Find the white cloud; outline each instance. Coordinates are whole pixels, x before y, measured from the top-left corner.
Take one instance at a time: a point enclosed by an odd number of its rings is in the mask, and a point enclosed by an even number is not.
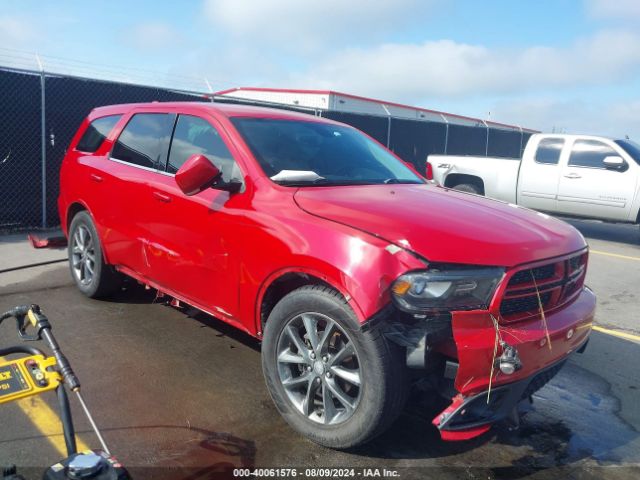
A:
[[[636,19],[640,18],[640,1],[636,0],[587,0],[586,4],[588,13],[593,17],[598,19],[607,18]]]
[[[322,61],[310,64],[307,71],[290,79],[297,86],[330,88],[396,100],[413,102],[434,96],[467,96],[490,93],[499,94],[544,90],[550,88],[575,88],[581,86],[616,82],[640,68],[640,34],[631,31],[611,30],[602,32],[563,48],[539,46],[518,49],[493,49],[485,46],[460,43],[451,40],[429,41],[417,44],[390,43],[368,48],[352,48],[328,54]]]
[[[25,19],[18,16],[0,15],[0,36],[3,46],[20,47],[35,39],[35,32],[32,24]]]
[[[363,0],[228,0],[204,0],[204,16],[216,26],[242,40],[259,40],[259,48],[266,44],[277,44],[279,48],[287,50],[309,51],[318,49],[348,37],[354,39],[359,35],[368,41],[386,32],[391,32],[406,24],[418,21],[432,10],[433,5],[444,0],[383,0],[379,1]],[[410,10],[413,15],[406,15]]]
[[[125,37],[134,47],[143,50],[158,50],[173,46],[182,41],[182,35],[170,25],[163,22],[147,22],[135,25],[133,28],[129,29]]]

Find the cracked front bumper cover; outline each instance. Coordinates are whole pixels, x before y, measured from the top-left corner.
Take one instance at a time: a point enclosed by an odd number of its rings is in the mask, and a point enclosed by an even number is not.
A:
[[[499,368],[493,368],[493,379],[491,379],[491,363],[495,361],[494,354],[496,333],[489,311],[452,312],[452,329],[456,345],[458,365],[454,385],[458,394],[452,398],[452,404],[433,420],[444,440],[463,440],[475,437],[487,431],[493,422],[503,419],[511,413],[519,401],[530,396],[533,392],[542,387],[561,367],[571,353],[582,350],[588,340],[595,311],[595,296],[586,286],[575,300],[566,307],[546,314],[546,326],[539,319],[525,320],[500,326],[501,337],[517,350],[523,367],[509,375],[501,373]],[[486,395],[490,387],[491,396]]]
[[[440,431],[443,440],[464,440],[473,438],[482,434],[489,430],[492,424],[509,417],[520,402],[528,398],[552,379],[566,362],[566,358],[528,378],[512,383],[502,385],[492,389],[490,394],[486,391],[467,397],[457,395],[450,406],[437,416],[432,422]]]

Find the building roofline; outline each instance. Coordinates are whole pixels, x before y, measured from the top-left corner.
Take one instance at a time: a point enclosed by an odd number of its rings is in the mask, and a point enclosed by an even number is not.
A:
[[[268,88],[270,87],[236,87],[219,91],[211,94],[223,96],[238,91],[247,91],[285,93],[317,94],[332,95],[336,95],[348,98],[377,103],[385,105],[416,110],[418,111],[476,122],[484,123],[501,127],[506,127],[512,129],[521,130],[533,133],[537,133],[540,131],[511,124],[504,123],[456,114],[394,102],[390,102],[378,99],[346,93],[330,90],[298,89]]]

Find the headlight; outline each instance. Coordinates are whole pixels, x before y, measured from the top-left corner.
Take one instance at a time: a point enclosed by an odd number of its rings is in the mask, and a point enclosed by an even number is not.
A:
[[[412,313],[437,312],[459,310],[486,309],[504,272],[501,268],[446,268],[441,270],[435,269],[427,271],[410,272],[399,277],[392,285],[392,297],[395,303],[401,310]]]

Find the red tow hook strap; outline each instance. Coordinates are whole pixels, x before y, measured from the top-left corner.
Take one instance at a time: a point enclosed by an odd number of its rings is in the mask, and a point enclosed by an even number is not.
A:
[[[27,234],[28,239],[34,248],[38,249],[47,248],[58,248],[67,246],[67,239],[63,236],[41,237],[34,234]]]

